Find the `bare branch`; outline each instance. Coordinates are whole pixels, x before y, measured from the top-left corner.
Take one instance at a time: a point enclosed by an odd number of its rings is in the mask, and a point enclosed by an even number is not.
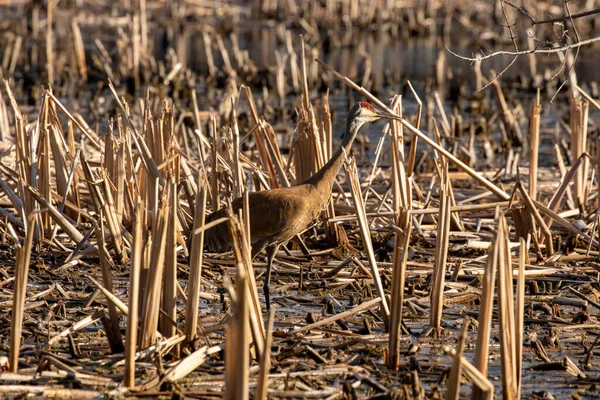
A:
[[[527,17],[531,20],[532,25],[537,25],[568,21],[572,21],[572,20],[600,13],[600,8],[598,8],[575,14],[538,21],[523,7],[519,7],[507,0],[503,0],[503,4],[504,3],[514,8],[514,9]]]
[[[476,57],[466,57],[454,52],[445,46],[447,51],[458,58],[471,62],[484,61],[499,56],[517,56],[529,54],[550,54],[563,52],[567,50],[576,48],[600,41],[600,35],[586,40],[556,48],[545,48],[541,49],[537,47],[534,49],[518,51],[519,52],[511,51],[502,51],[494,52],[484,56],[475,58]]]

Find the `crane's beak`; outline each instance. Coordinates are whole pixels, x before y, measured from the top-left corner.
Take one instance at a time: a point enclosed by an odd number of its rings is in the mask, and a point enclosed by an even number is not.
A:
[[[379,118],[382,118],[394,120],[402,120],[403,118],[399,116],[385,112],[377,111],[376,114]]]

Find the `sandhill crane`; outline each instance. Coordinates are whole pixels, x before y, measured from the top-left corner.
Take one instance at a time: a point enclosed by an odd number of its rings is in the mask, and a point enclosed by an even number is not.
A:
[[[293,186],[255,192],[249,195],[250,226],[252,253],[252,259],[264,249],[267,255],[267,268],[264,283],[264,292],[267,309],[270,308],[269,288],[272,263],[280,245],[305,229],[310,223],[316,219],[329,202],[335,177],[342,166],[360,128],[366,123],[380,119],[393,117],[376,111],[372,105],[366,102],[359,102],[353,106],[347,117],[346,129],[340,146],[326,164],[311,177],[302,183]],[[212,252],[223,252],[231,248],[231,239],[227,226],[221,224],[205,232],[205,243]],[[227,216],[227,209],[222,209],[207,216],[207,222]],[[230,204],[235,215],[243,205],[243,198],[238,198]]]

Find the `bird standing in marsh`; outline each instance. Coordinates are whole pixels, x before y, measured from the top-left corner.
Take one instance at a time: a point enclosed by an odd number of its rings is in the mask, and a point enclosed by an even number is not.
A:
[[[267,255],[267,269],[264,281],[264,292],[267,309],[270,309],[270,300],[269,287],[273,260],[280,246],[302,231],[319,216],[320,212],[328,205],[336,175],[343,164],[359,130],[365,123],[375,121],[381,118],[393,118],[393,116],[377,112],[373,106],[366,102],[359,102],[353,106],[347,117],[346,129],[339,147],[328,162],[310,178],[303,182],[293,186],[260,191],[249,194],[250,229],[252,252],[252,260],[264,249]],[[231,239],[227,226],[221,223],[205,232],[205,242],[210,250],[216,252],[223,252],[231,249]],[[207,216],[207,223],[227,216],[227,209],[222,209]],[[235,215],[243,206],[243,198],[238,198],[232,202],[231,207]]]

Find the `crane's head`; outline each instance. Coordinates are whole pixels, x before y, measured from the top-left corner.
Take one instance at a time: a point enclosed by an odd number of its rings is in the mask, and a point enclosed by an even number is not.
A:
[[[367,122],[371,122],[379,119],[383,116],[376,111],[374,107],[370,103],[362,101],[355,104],[350,111],[348,115],[348,122],[352,121],[360,123],[361,125]]]
[[[344,140],[353,140],[355,135],[362,126],[363,125],[368,122],[372,122],[382,118],[400,119],[398,117],[390,114],[377,111],[370,103],[362,101],[355,104],[350,111],[347,118],[347,129],[343,136]]]

